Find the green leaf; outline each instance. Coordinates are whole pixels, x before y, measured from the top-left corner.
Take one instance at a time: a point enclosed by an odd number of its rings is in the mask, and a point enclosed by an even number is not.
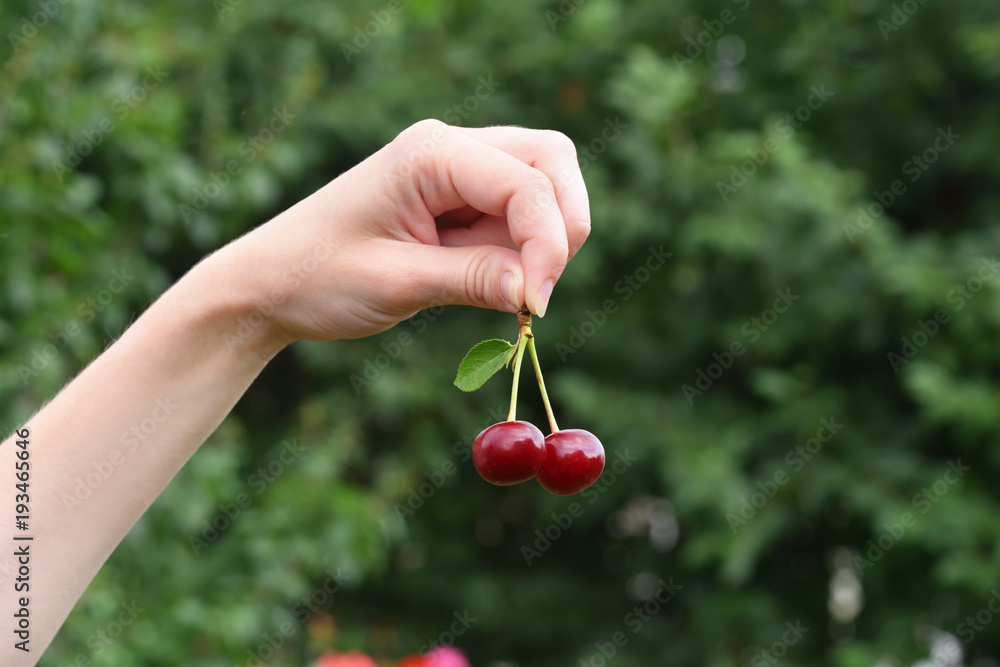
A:
[[[479,343],[470,350],[460,364],[454,384],[461,390],[469,392],[479,389],[482,385],[508,362],[516,347],[507,341],[498,339],[490,339]]]

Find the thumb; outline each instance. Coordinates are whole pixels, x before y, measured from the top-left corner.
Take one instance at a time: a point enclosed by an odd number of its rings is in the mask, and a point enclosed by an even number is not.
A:
[[[413,282],[410,287],[421,308],[444,304],[468,305],[516,313],[524,302],[524,276],[519,253],[511,249],[486,245],[454,247],[408,244],[403,263],[404,272]]]

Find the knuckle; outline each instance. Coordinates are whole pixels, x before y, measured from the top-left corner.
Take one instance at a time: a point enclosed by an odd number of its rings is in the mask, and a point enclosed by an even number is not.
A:
[[[434,142],[440,142],[451,127],[439,120],[430,118],[418,121],[408,127],[398,134],[393,143],[402,148],[406,149],[425,144],[430,140]]]
[[[575,143],[566,135],[560,131],[552,130],[545,130],[545,139],[555,152],[573,159],[577,160],[577,149]]]
[[[540,187],[529,191],[526,205],[522,212],[524,216],[533,221],[551,220],[553,213],[557,211],[557,202],[555,194],[551,186],[547,187]]]
[[[436,152],[448,141],[452,128],[439,120],[433,119],[425,119],[415,123],[398,134],[391,144],[390,156],[393,161],[393,166],[390,171],[390,177],[408,178],[421,171]]]
[[[550,179],[542,173],[536,170],[534,170],[526,175],[523,181],[522,186],[524,192],[527,196],[528,201],[536,205],[542,206],[554,203],[556,194],[554,185]]]
[[[406,129],[404,132],[415,133],[422,136],[427,134],[431,134],[437,131],[442,131],[449,126],[442,121],[434,118],[427,118],[416,122]]]
[[[565,264],[570,259],[570,249],[567,241],[561,239],[558,241],[553,243],[551,251],[553,255],[561,264]]]

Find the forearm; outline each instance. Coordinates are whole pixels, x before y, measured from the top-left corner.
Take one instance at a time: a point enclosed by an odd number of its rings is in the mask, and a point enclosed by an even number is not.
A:
[[[2,664],[34,664],[103,562],[183,465],[215,429],[265,365],[285,344],[266,323],[248,331],[237,322],[253,312],[256,286],[238,278],[245,271],[232,265],[230,247],[202,262],[151,306],[121,337],[24,426],[30,431],[30,523],[27,531],[15,529],[17,448],[12,437],[0,447],[0,537],[5,543],[0,546],[0,626]],[[13,617],[22,596],[30,602],[30,654],[14,649]],[[30,549],[30,588],[15,592],[17,567],[16,548]],[[34,537],[32,541],[12,541],[13,535]]]

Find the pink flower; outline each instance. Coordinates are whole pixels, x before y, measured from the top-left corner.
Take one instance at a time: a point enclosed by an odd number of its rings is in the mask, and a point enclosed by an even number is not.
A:
[[[432,650],[425,654],[425,658],[427,667],[470,667],[469,663],[464,655],[459,649],[451,647],[440,647]]]
[[[353,650],[352,652],[340,654],[330,653],[323,654],[316,662],[314,667],[377,667],[376,663],[370,658],[364,654]]]

